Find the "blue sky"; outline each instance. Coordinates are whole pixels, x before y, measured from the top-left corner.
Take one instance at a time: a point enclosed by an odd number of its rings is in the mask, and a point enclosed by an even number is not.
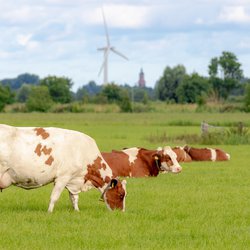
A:
[[[92,80],[101,85],[103,81],[102,75],[97,76],[103,61],[103,54],[96,49],[105,46],[106,41],[101,8],[103,7],[107,21],[110,39],[113,46],[129,58],[129,62],[114,54],[110,54],[109,61],[109,80],[121,84],[127,83],[132,86],[137,83],[139,71],[142,67],[145,73],[146,85],[153,87],[162,74],[165,67],[183,64],[186,68],[188,73],[197,72],[202,75],[207,75],[207,67],[212,57],[220,56],[223,51],[230,51],[236,54],[246,77],[250,77],[250,0],[173,0],[143,0],[139,1],[125,0],[102,1],[76,0],[0,0],[1,13],[0,18],[0,79],[14,77],[25,72],[38,74],[41,78],[50,75],[65,76],[71,78],[74,83],[73,91]]]

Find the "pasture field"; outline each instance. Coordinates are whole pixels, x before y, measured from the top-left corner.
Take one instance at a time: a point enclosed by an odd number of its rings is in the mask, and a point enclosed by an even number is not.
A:
[[[53,214],[47,214],[47,209],[52,185],[28,191],[13,187],[9,188],[0,193],[0,249],[127,249],[250,249],[250,168],[249,163],[250,145],[214,145],[210,147],[219,147],[231,154],[231,160],[227,162],[195,162],[182,164],[183,170],[179,175],[167,174],[161,174],[155,178],[127,179],[127,187],[126,212],[122,213],[118,211],[109,212],[103,203],[99,201],[100,193],[94,189],[80,195],[79,203],[80,213],[74,212],[69,201],[68,192],[65,190],[56,205]],[[0,123],[18,126],[54,126],[82,131],[95,139],[101,151],[108,151],[125,147],[140,146],[153,149],[163,145],[156,142],[152,143],[146,137],[160,133],[165,133],[169,135],[188,134],[200,134],[200,122],[204,120],[209,123],[223,126],[227,126],[241,121],[249,127],[250,123],[250,115],[241,113],[226,114],[212,113],[197,113],[177,112],[175,113],[108,114],[100,113],[76,114],[0,114]],[[194,145],[193,146],[204,147],[204,145]],[[177,145],[171,142],[170,146]]]

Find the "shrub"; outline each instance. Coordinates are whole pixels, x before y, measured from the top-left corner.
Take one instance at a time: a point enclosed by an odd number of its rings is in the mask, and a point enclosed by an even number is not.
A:
[[[5,108],[6,112],[18,113],[21,112],[19,113],[24,113],[28,111],[26,106],[25,103],[15,103],[11,105],[9,105]]]
[[[70,78],[64,77],[48,76],[41,80],[40,83],[41,86],[46,86],[48,89],[51,97],[54,102],[59,103],[68,103],[70,102],[72,97],[71,95],[70,88],[72,87],[73,83]]]
[[[49,93],[49,91],[47,87],[45,86],[37,86],[32,88],[26,104],[28,109],[28,111],[36,111],[45,112],[49,110],[52,107],[53,103],[53,102]]]
[[[250,86],[249,82],[246,86],[245,90],[244,103],[244,109],[246,112],[250,112]]]
[[[11,93],[10,87],[6,86],[2,86],[0,83],[0,112],[3,111],[4,108],[6,104],[9,104],[13,102],[13,97],[14,97],[13,93]]]
[[[133,106],[133,112],[138,113],[147,112],[151,112],[155,110],[150,104],[147,104],[145,105],[141,103],[134,103]]]
[[[151,143],[161,143],[161,144],[170,142],[186,144],[190,144],[213,145],[218,145],[222,144],[229,145],[250,144],[250,137],[249,133],[248,128],[245,128],[242,123],[239,123],[239,124],[228,129],[210,132],[204,133],[202,135],[192,134],[187,134],[175,136],[169,136],[164,132],[160,134],[158,133],[154,135],[147,136],[145,139]]]
[[[18,90],[17,92],[16,99],[18,102],[25,103],[27,100],[32,88],[32,86],[27,84],[23,84]]]
[[[130,100],[128,96],[124,96],[118,103],[118,104],[120,108],[121,112],[132,112],[132,106]]]

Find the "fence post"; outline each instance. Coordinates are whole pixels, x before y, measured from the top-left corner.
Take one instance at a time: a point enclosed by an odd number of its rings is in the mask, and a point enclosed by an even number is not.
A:
[[[209,127],[208,123],[205,123],[204,120],[201,124],[201,131],[202,135],[205,134],[209,133],[208,132],[208,127]]]

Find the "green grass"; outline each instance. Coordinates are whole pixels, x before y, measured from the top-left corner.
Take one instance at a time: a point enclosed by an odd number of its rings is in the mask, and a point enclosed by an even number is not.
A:
[[[183,172],[177,175],[163,174],[155,178],[127,179],[127,185],[128,195],[126,201],[126,212],[109,212],[103,203],[99,202],[100,193],[95,190],[80,194],[79,207],[81,211],[78,213],[73,211],[70,204],[68,194],[65,190],[56,205],[53,214],[47,214],[47,209],[52,185],[29,191],[14,187],[9,188],[0,193],[0,249],[159,249],[250,249],[250,202],[249,181],[250,177],[249,158],[249,146],[241,145],[220,145],[219,147],[231,154],[231,160],[227,162],[197,162],[182,164]],[[178,113],[172,114],[29,114],[0,114],[0,122],[20,126],[55,126],[73,129],[85,132],[95,138],[100,149],[104,151],[130,146],[142,146],[150,148],[155,148],[160,145],[155,141],[152,145],[144,137],[159,131],[159,133],[166,131],[169,135],[189,133],[200,133],[199,120],[203,115]],[[208,120],[227,123],[240,119],[249,124],[250,120],[249,116],[238,113],[236,118],[232,115],[203,114]],[[169,122],[182,121],[186,126],[169,125]],[[188,127],[188,121],[195,122]]]

